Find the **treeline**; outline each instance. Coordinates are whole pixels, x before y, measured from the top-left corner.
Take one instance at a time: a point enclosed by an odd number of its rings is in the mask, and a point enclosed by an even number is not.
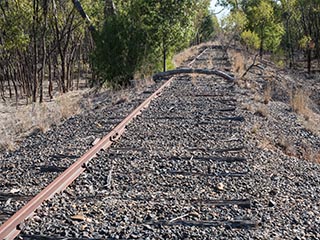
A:
[[[57,86],[58,90],[63,93],[78,87],[80,77],[83,71],[87,69],[90,62],[90,53],[93,48],[93,42],[85,22],[76,10],[74,6],[75,1],[53,0],[25,0],[13,1],[5,0],[0,2],[0,93],[3,100],[15,96],[17,100],[23,97],[29,102],[43,101],[45,89],[49,97],[52,98],[54,87]],[[93,21],[98,22],[103,20],[103,1],[83,0],[82,3],[87,10],[88,14],[94,16]]]
[[[59,92],[64,93],[79,87],[79,81],[83,73],[92,73],[91,84],[127,85],[136,73],[143,75],[171,67],[171,60],[174,53],[194,42],[206,41],[212,37],[212,32],[218,21],[208,12],[210,0],[156,0],[152,1],[132,0],[25,0],[15,1],[3,0],[0,4],[0,96],[5,102],[7,98],[25,99],[29,102],[43,101],[45,96],[53,98],[55,87]]]
[[[198,43],[210,39],[217,25],[217,19],[209,13],[210,0],[156,0],[150,1],[140,0],[114,1],[115,10],[107,18],[103,28],[97,37],[97,45],[94,55],[94,65],[98,78],[99,83],[110,83],[113,85],[128,84],[135,74],[148,75],[157,70],[165,70],[172,67],[171,61],[174,54],[178,51],[190,45],[191,42]]]
[[[316,59],[320,60],[320,1],[312,0],[223,0],[218,1],[221,5],[228,6],[231,10],[229,16],[225,19],[224,24],[226,28],[234,33],[234,37],[239,38],[250,47],[260,50],[260,55],[267,51],[276,54],[281,54],[285,56],[290,67],[294,67],[302,52],[305,56],[307,61],[307,69],[309,73],[312,71],[312,60]]]

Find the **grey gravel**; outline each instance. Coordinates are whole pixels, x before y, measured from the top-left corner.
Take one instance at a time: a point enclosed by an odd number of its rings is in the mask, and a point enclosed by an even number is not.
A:
[[[278,138],[282,135],[295,141],[299,139],[313,143],[315,150],[320,148],[320,137],[302,127],[294,113],[287,110],[288,106],[281,102],[271,102],[268,106],[268,115],[264,117],[244,109],[243,104],[252,101],[251,92],[236,85],[214,76],[209,77],[197,76],[196,80],[189,76],[179,76],[168,89],[128,126],[123,136],[109,149],[91,161],[86,172],[79,177],[70,187],[42,205],[36,212],[34,217],[28,220],[20,236],[23,239],[35,239],[40,236],[55,239],[179,239],[320,239],[320,186],[320,165],[300,158],[298,154],[293,157],[285,152]],[[219,47],[207,51],[195,64],[217,58],[221,66],[232,63],[221,62],[223,52]],[[231,204],[218,205],[216,200],[250,200],[250,205]],[[101,116],[106,113],[98,111],[84,119],[93,122],[92,118],[97,114]],[[88,145],[95,136],[87,140]],[[195,96],[200,94],[216,96]],[[35,138],[31,143],[37,146]],[[88,137],[88,131],[82,134]]]

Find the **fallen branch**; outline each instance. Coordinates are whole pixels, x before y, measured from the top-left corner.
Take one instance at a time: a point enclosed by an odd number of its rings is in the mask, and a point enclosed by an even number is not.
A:
[[[218,70],[200,69],[184,68],[180,68],[182,69],[177,69],[164,72],[155,74],[153,77],[153,80],[159,80],[166,77],[179,74],[199,74],[212,75],[216,75],[221,77],[229,81],[233,81],[235,80],[233,76]]]
[[[257,53],[254,58],[253,63],[249,66],[245,72],[241,77],[242,78],[246,76],[246,74],[254,67],[259,65],[256,65],[256,59],[258,55]]]

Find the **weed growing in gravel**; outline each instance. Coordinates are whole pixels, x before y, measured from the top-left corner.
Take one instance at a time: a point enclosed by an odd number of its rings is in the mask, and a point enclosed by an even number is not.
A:
[[[315,162],[320,164],[320,152],[318,152],[315,156],[314,160]]]
[[[63,95],[57,99],[58,110],[60,113],[62,118],[67,118],[71,116],[80,112],[79,101],[71,96],[69,96]]]
[[[282,136],[280,136],[277,142],[277,144],[282,150],[286,155],[291,156],[296,156],[296,152],[294,148],[294,144],[288,139]]]
[[[243,104],[242,107],[242,109],[248,111],[253,112],[254,110],[252,104]]]
[[[267,107],[263,106],[264,105],[259,105],[256,110],[255,113],[257,115],[263,117],[267,117],[268,115],[268,111]]]
[[[8,126],[6,126],[2,125],[0,131],[1,135],[0,142],[0,151],[6,150],[10,150],[10,151],[14,150],[14,142],[13,140],[8,133]]]
[[[264,102],[263,100],[264,104],[268,104],[270,101],[272,97],[272,91],[271,84],[268,82],[264,90],[263,96]]]
[[[304,119],[303,124],[306,130],[307,130],[314,134],[319,135],[320,135],[320,116],[314,113],[310,113],[309,117]]]
[[[294,112],[305,115],[307,115],[309,111],[308,106],[309,101],[309,97],[303,89],[299,89],[297,90],[292,92],[291,97],[291,106]]]
[[[260,125],[257,123],[255,123],[252,128],[251,131],[251,133],[256,134],[257,134],[260,128]]]
[[[298,89],[298,90],[292,92],[291,95],[291,106],[293,111],[303,116],[304,119],[302,121],[303,124],[306,129],[307,130],[319,136],[320,132],[320,116],[314,112],[309,108],[309,104],[313,101],[311,101],[308,94],[302,89]]]
[[[246,67],[245,61],[243,55],[241,53],[237,52],[234,52],[232,53],[233,57],[232,61],[233,63],[233,71],[236,75],[238,77],[242,76],[245,71]]]
[[[194,85],[192,86],[197,86],[197,75],[195,74],[190,74],[192,84]]]

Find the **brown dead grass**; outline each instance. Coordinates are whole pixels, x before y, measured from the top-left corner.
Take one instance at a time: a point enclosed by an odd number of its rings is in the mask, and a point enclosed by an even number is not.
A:
[[[202,43],[202,44],[191,47],[177,54],[173,57],[173,62],[175,67],[179,67],[184,66],[187,61],[200,53],[201,49],[205,48],[205,47],[216,44],[215,42],[208,42],[206,43]]]
[[[291,156],[296,156],[297,154],[297,153],[295,149],[294,144],[287,138],[283,136],[280,136],[279,140],[278,138],[277,144],[282,150],[286,155]]]
[[[197,76],[199,75],[195,74],[190,74],[192,84],[194,85],[192,86],[197,86],[198,85]]]
[[[252,126],[251,131],[251,133],[256,134],[258,133],[260,128],[261,128],[260,124],[256,123]]]
[[[175,55],[173,59],[173,64],[174,62],[175,67],[179,67],[184,65],[187,60],[196,55],[199,51],[200,47],[199,46],[196,46],[189,48]]]
[[[304,116],[303,123],[305,129],[313,133],[313,134],[320,135],[320,115],[317,114],[311,111],[310,110],[307,117]]]
[[[0,136],[2,136],[0,140],[0,150],[9,150],[11,151],[15,149],[16,143],[36,129],[44,132],[48,131],[53,124],[59,124],[65,119],[73,115],[80,113],[81,109],[80,104],[80,100],[84,91],[74,91],[58,97],[54,100],[56,101],[42,103],[42,104],[37,103],[31,105],[14,107],[10,106],[1,106]]]
[[[264,138],[260,140],[258,144],[258,148],[265,150],[269,150],[274,151],[276,148],[272,142],[266,138]]]
[[[246,64],[244,56],[239,52],[233,52],[231,53],[232,57],[232,70],[238,78],[242,76],[244,73],[246,68]]]
[[[314,160],[315,162],[320,164],[320,152],[316,154]]]
[[[258,105],[257,110],[256,108],[255,114],[262,117],[267,117],[269,114],[269,112],[266,106],[260,105]]]
[[[244,103],[243,105],[242,103],[242,109],[247,111],[252,112],[254,111],[254,109],[253,105],[248,103]]]
[[[310,111],[308,107],[309,101],[310,101],[309,97],[306,92],[302,89],[297,89],[297,90],[292,92],[291,95],[291,106],[293,110],[294,111],[299,114],[306,115],[306,116],[308,115]]]
[[[293,111],[302,116],[304,118],[301,120],[306,130],[307,130],[317,135],[320,135],[320,115],[312,111],[309,106],[312,102],[307,92],[302,89],[296,89],[298,90],[292,92],[291,94],[291,98],[290,103]]]
[[[268,82],[264,90],[263,94],[264,104],[268,104],[270,101],[272,97],[272,91],[271,84]]]

